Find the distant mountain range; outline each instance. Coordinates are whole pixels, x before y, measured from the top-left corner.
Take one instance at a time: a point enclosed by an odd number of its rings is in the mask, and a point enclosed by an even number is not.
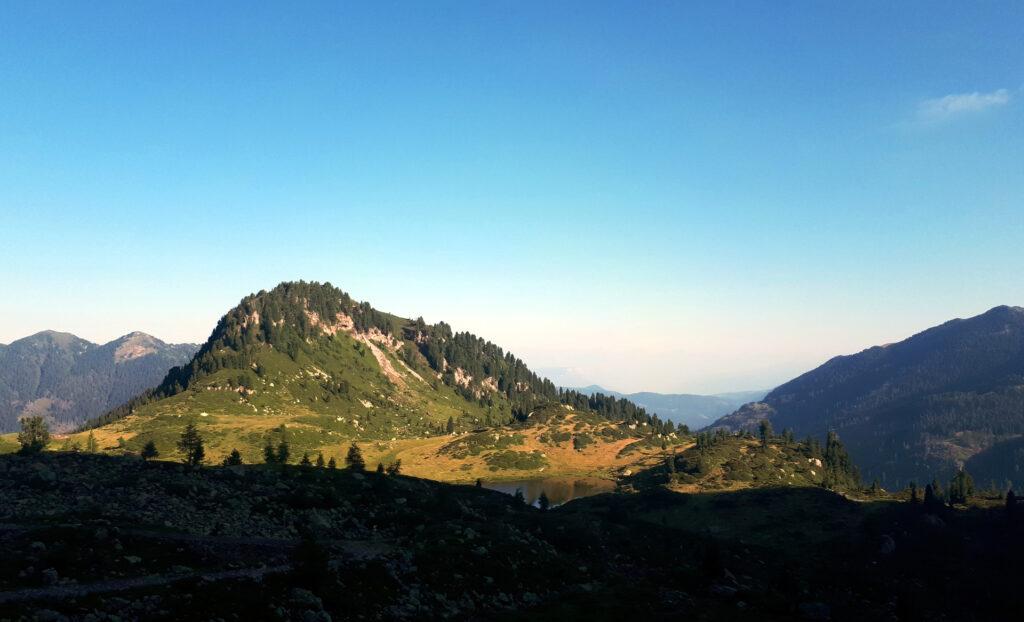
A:
[[[600,393],[630,400],[648,411],[677,424],[684,424],[693,430],[706,427],[721,417],[734,411],[744,404],[761,400],[769,392],[765,390],[734,392],[708,395],[690,394],[665,394],[650,392],[641,392],[625,394],[607,389],[597,384],[575,389],[584,394],[592,395]]]
[[[187,362],[199,346],[192,344],[168,344],[145,333],[135,332],[105,344],[95,344],[68,333],[44,331],[0,347],[0,432],[10,432],[18,429],[18,419],[25,415],[43,415],[49,420],[54,431],[65,431],[80,425],[85,421],[121,404],[145,390],[159,384],[170,368]]]
[[[777,432],[789,427],[798,435],[822,436],[829,430],[837,431],[867,478],[878,478],[885,486],[905,485],[909,480],[930,481],[932,476],[946,477],[956,468],[964,466],[981,484],[1013,482],[1024,483],[1024,308],[1001,306],[973,318],[953,320],[924,331],[898,343],[873,347],[854,355],[839,356],[770,392],[763,401],[749,404],[718,420],[714,426],[732,429],[755,429],[761,419],[769,419]]]

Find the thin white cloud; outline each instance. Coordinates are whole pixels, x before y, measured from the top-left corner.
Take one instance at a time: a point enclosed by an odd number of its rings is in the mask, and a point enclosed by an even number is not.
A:
[[[937,122],[949,120],[965,115],[979,112],[1006,105],[1011,99],[1010,92],[1006,89],[999,89],[988,93],[974,92],[969,93],[951,94],[938,98],[923,100],[918,107],[918,119],[927,122]]]

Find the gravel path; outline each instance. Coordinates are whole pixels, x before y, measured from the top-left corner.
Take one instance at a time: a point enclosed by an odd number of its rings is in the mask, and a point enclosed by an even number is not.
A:
[[[61,585],[39,588],[29,588],[0,592],[0,604],[38,600],[62,600],[81,597],[101,593],[108,593],[143,588],[159,587],[182,581],[199,579],[208,582],[243,579],[260,580],[266,575],[284,573],[291,569],[290,565],[278,565],[274,566],[209,572],[198,572],[148,576],[126,579],[116,579],[86,584]]]

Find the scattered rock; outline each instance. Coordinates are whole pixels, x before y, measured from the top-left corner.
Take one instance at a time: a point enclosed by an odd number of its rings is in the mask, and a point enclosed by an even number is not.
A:
[[[289,593],[289,601],[292,606],[318,609],[322,609],[322,602],[320,598],[310,591],[302,588],[292,588]]]
[[[732,598],[737,594],[737,588],[722,584],[715,584],[710,587],[710,592],[716,596]]]
[[[826,621],[831,619],[831,609],[827,604],[820,602],[808,602],[799,604],[798,609],[801,618],[806,620],[821,621]]]

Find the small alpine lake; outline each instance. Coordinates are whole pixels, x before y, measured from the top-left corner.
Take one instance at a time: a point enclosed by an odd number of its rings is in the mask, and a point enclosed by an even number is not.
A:
[[[552,477],[516,480],[489,481],[484,480],[482,487],[514,496],[516,490],[522,490],[527,503],[535,506],[542,492],[546,494],[552,506],[560,505],[574,499],[614,491],[616,487],[615,482],[605,479],[590,477]]]

